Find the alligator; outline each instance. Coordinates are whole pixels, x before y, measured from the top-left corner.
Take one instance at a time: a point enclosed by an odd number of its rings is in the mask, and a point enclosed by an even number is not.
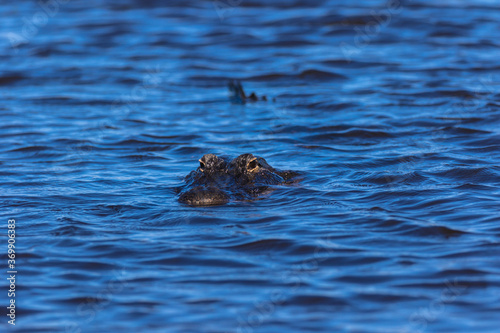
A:
[[[272,185],[291,184],[300,173],[289,170],[285,171],[281,171],[270,166],[264,158],[247,153],[243,154],[232,160],[212,154],[206,154],[199,160],[200,164],[198,168],[186,176],[184,186],[178,189],[179,195],[178,202],[193,206],[200,206],[221,205],[233,201],[243,201],[252,200],[263,194],[272,190]]]
[[[228,84],[228,88],[230,96],[229,96],[231,103],[236,104],[246,104],[247,102],[266,101],[267,101],[267,97],[264,95],[260,98],[253,92],[249,95],[247,96],[240,82],[238,81],[230,81]]]

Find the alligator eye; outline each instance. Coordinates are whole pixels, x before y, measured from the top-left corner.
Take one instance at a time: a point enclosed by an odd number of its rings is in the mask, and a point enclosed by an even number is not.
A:
[[[204,163],[200,161],[200,168],[203,172],[204,167],[205,169],[205,164]]]
[[[256,160],[251,161],[248,165],[248,169],[250,170],[254,170],[253,169],[257,168],[258,164]]]

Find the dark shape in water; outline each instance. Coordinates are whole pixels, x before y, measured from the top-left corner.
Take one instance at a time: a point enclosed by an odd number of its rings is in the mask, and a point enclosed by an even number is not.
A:
[[[242,86],[240,82],[238,81],[232,81],[228,83],[228,87],[230,94],[230,99],[231,103],[236,104],[244,104],[247,102],[255,102],[260,100],[265,101],[267,101],[267,97],[265,95],[260,98],[253,92],[248,96],[246,95]]]
[[[280,171],[270,166],[264,158],[248,154],[241,155],[228,163],[224,158],[211,154],[206,154],[200,160],[200,165],[196,170],[191,172],[185,179],[185,184],[180,190],[179,201],[188,205],[197,206],[219,205],[227,203],[230,201],[251,200],[270,189],[270,186],[291,183],[293,178],[299,174],[293,171]]]

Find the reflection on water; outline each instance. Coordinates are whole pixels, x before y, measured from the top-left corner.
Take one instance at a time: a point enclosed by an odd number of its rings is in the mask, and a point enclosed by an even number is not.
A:
[[[500,283],[499,257],[500,139],[499,126],[500,82],[498,2],[494,1],[408,1],[404,2],[358,1],[354,4],[337,1],[170,1],[168,6],[158,1],[71,1],[47,8],[32,0],[0,5],[0,97],[2,210],[4,219],[15,217],[19,263],[16,330],[20,332],[171,332],[335,332],[493,332],[498,326]],[[179,204],[175,190],[206,152],[235,157],[246,152],[261,156],[276,168],[302,171],[304,177],[298,184],[280,187],[255,201],[234,201],[227,205],[195,208]],[[226,84],[239,79],[248,91],[269,99],[241,105],[230,103]]]

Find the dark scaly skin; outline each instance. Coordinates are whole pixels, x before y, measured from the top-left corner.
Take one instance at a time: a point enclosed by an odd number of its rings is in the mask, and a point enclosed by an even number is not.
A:
[[[217,155],[211,154],[206,154],[199,160],[200,164],[199,171],[206,173],[204,174],[211,173],[216,173],[225,170],[227,164],[225,160],[216,156]]]
[[[229,198],[222,185],[230,181],[226,171],[227,163],[224,159],[220,158],[213,154],[206,154],[199,160],[200,164],[197,170],[193,171],[185,178],[186,188],[180,193],[179,201],[187,204],[196,206],[215,205],[223,204],[228,202]]]
[[[237,180],[238,184],[242,185],[251,184],[260,184],[275,185],[284,183],[285,179],[281,177],[280,172],[270,166],[265,159],[249,154],[243,154],[232,161],[229,166],[229,171]]]
[[[292,171],[280,171],[270,166],[264,158],[248,154],[241,155],[234,159],[229,163],[224,159],[213,154],[206,154],[200,160],[200,167],[196,170],[190,173],[185,179],[186,184],[180,192],[179,201],[188,205],[197,206],[219,205],[224,204],[230,201],[245,200],[251,200],[269,189],[269,185],[275,185],[286,184],[298,174]]]

